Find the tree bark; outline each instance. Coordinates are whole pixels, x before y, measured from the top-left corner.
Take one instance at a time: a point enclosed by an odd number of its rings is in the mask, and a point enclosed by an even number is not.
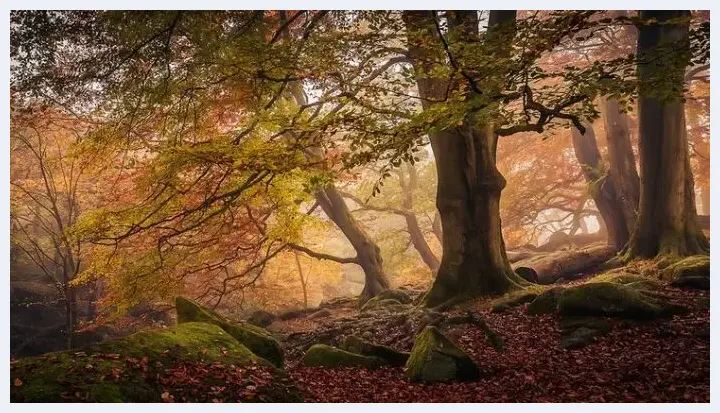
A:
[[[495,164],[497,137],[490,128],[476,125],[476,119],[469,117],[461,125],[429,134],[438,173],[437,206],[441,217],[443,254],[435,282],[426,297],[426,305],[432,307],[478,294],[500,294],[523,283],[512,270],[508,261],[502,236],[499,209],[500,194],[506,183]],[[440,50],[433,12],[419,11],[406,11],[403,15],[408,33],[408,54],[415,70],[418,86],[424,109],[429,109],[433,104],[430,100],[441,100],[449,86],[444,79],[433,78],[431,74],[437,63],[445,59],[437,54]],[[452,26],[471,35],[477,31],[477,14],[473,12],[454,12],[449,19]],[[434,33],[431,37],[434,45],[426,45],[428,33]],[[509,17],[501,22],[511,22]],[[513,21],[516,14],[510,13]]]
[[[512,267],[516,269],[522,267],[531,268],[537,273],[538,284],[551,284],[564,277],[577,277],[581,273],[592,269],[609,259],[616,253],[612,246],[600,245],[577,250],[567,251],[560,251],[544,255],[538,255],[516,262]]]
[[[365,285],[360,297],[360,303],[363,303],[389,287],[389,283],[383,271],[382,260],[380,249],[361,228],[353,217],[342,196],[332,183],[322,189],[316,191],[315,196],[320,206],[326,214],[337,226],[343,233],[357,253],[357,262],[363,269],[365,276]]]
[[[640,11],[640,18],[656,20],[657,24],[644,24],[639,28],[638,45],[638,78],[640,85],[638,106],[641,191],[638,224],[630,242],[626,258],[649,258],[665,254],[678,257],[709,252],[709,243],[697,226],[694,185],[690,164],[682,95],[684,74],[689,59],[680,59],[687,51],[688,23],[667,22],[674,19],[690,17],[690,13],[686,11]],[[658,47],[669,43],[678,48],[671,58],[666,51],[662,52]]]
[[[640,180],[637,172],[628,123],[627,115],[621,112],[617,99],[604,99],[604,122],[607,140],[609,167],[609,174],[615,184],[616,193],[629,234],[633,232],[636,226],[640,192]]]
[[[400,185],[404,192],[403,202],[404,216],[411,241],[414,247],[420,255],[423,261],[430,269],[434,273],[439,269],[440,262],[431,249],[426,241],[425,236],[413,211],[414,197],[414,192],[417,188],[418,184],[417,172],[414,165],[408,164],[406,168],[408,172],[407,182],[401,173],[400,178]]]
[[[617,195],[615,181],[608,171],[602,160],[597,143],[592,125],[586,124],[586,131],[584,136],[577,128],[572,128],[572,139],[575,155],[582,168],[583,174],[588,184],[588,192],[592,197],[602,217],[607,229],[608,244],[617,250],[622,249],[629,239],[628,225],[623,214],[620,202]]]

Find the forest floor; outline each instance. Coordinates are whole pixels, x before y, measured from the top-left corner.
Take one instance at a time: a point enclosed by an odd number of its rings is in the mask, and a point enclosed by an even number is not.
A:
[[[498,352],[486,342],[484,333],[479,327],[471,324],[454,325],[444,329],[445,333],[475,360],[484,375],[479,381],[430,384],[409,383],[405,378],[402,367],[386,367],[371,371],[364,368],[321,368],[300,366],[299,361],[305,349],[325,331],[335,337],[345,334],[357,334],[361,328],[364,340],[391,346],[398,350],[409,351],[412,345],[402,327],[388,319],[373,320],[371,316],[360,314],[351,300],[332,307],[320,317],[307,316],[275,323],[269,328],[286,336],[287,370],[301,388],[304,400],[310,402],[709,402],[710,354],[709,292],[682,290],[665,286],[662,293],[692,310],[686,314],[649,322],[613,320],[614,327],[611,332],[584,348],[567,350],[560,347],[561,335],[557,314],[534,316],[525,314],[526,304],[497,313],[489,310],[487,300],[478,300],[462,310],[477,310],[504,341],[504,351]]]

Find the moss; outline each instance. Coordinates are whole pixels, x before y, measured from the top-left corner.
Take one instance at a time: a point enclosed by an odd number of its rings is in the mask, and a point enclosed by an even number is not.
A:
[[[612,272],[604,273],[592,278],[588,283],[607,282],[625,285],[636,289],[654,291],[662,289],[662,284],[656,280],[640,275],[623,272],[614,271]]]
[[[661,271],[661,276],[667,280],[672,281],[673,285],[680,287],[685,287],[708,290],[709,288],[710,264],[710,257],[707,255],[693,255],[685,258],[669,265]]]
[[[356,336],[352,335],[345,338],[341,346],[342,349],[350,352],[368,356],[372,356],[381,358],[387,361],[391,366],[404,366],[410,356],[410,353],[397,351],[389,347],[375,344],[367,342]]]
[[[301,365],[313,367],[365,367],[369,369],[374,369],[387,364],[387,362],[379,357],[367,356],[350,352],[334,347],[322,344],[317,344],[310,347],[301,361]]]
[[[668,316],[678,312],[680,308],[645,295],[639,290],[624,285],[606,282],[594,282],[584,284],[567,289],[560,296],[558,303],[559,312],[563,315],[578,316],[602,316],[637,319],[649,319]]]
[[[565,289],[564,288],[556,287],[546,291],[537,296],[527,307],[527,314],[534,315],[555,313],[557,310],[559,298],[562,293]]]
[[[159,402],[161,393],[158,383],[145,377],[142,368],[153,367],[158,363],[165,367],[179,361],[221,362],[243,366],[253,361],[262,361],[245,347],[216,325],[204,323],[187,323],[168,329],[143,331],[123,338],[106,342],[78,351],[64,351],[37,357],[20,359],[11,365],[11,380],[20,379],[23,385],[11,387],[11,397],[14,401],[37,402],[62,402],[68,399],[95,402]],[[147,356],[147,362],[141,362]],[[115,379],[116,372],[119,377]]]
[[[198,321],[214,324],[220,327],[237,340],[257,355],[269,361],[277,367],[283,367],[283,354],[282,349],[278,341],[266,330],[260,327],[247,323],[231,323],[218,314],[202,307],[193,301],[180,297],[176,299],[176,307],[179,323]]]
[[[428,326],[416,338],[410,356],[406,365],[406,377],[411,381],[431,382],[455,380],[473,380],[479,378],[480,374],[478,367],[468,355],[447,338],[436,328],[436,327]]]

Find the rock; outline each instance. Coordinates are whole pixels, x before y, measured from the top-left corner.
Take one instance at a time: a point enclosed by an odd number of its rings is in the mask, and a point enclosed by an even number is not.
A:
[[[594,342],[597,338],[610,332],[612,328],[612,324],[608,321],[602,318],[594,317],[566,317],[560,320],[560,324],[562,331],[561,347],[568,349],[575,349],[584,347]]]
[[[662,289],[662,284],[656,280],[651,279],[647,277],[639,275],[620,272],[611,272],[596,276],[587,282],[608,282],[625,285],[639,290],[654,291]]]
[[[176,308],[178,315],[178,323],[192,322],[196,321],[214,324],[220,327],[255,354],[269,361],[274,365],[281,368],[283,365],[283,354],[282,349],[278,341],[266,330],[260,327],[246,323],[232,323],[216,313],[204,308],[195,302],[179,296],[176,300]]]
[[[252,324],[259,327],[266,327],[273,323],[278,317],[270,312],[263,310],[255,310],[248,318],[248,323]]]
[[[519,276],[527,281],[534,283],[538,283],[538,274],[533,268],[520,266],[514,270]]]
[[[168,328],[142,331],[123,338],[112,340],[79,350],[50,353],[40,357],[24,358],[13,362],[11,369],[11,382],[19,379],[22,385],[10,387],[11,400],[18,402],[60,402],[77,401],[100,402],[161,402],[163,387],[158,380],[145,378],[151,374],[165,374],[166,369],[179,364],[194,363],[230,365],[243,366],[255,362],[261,363],[256,368],[266,368],[276,379],[287,380],[285,373],[257,356],[218,326],[206,323],[190,322]],[[277,394],[271,401],[300,401],[300,396],[297,392],[293,394]],[[216,379],[210,375],[197,377],[199,384],[210,386]],[[257,392],[262,393],[265,385],[258,385]],[[117,379],[113,379],[113,374],[118,374]]]
[[[710,290],[710,259],[708,255],[696,255],[685,258],[666,267],[661,273],[662,277],[667,280],[670,280],[672,285],[681,288],[685,288],[703,290]]]
[[[350,352],[334,347],[322,344],[316,344],[309,348],[305,355],[300,362],[301,365],[312,367],[365,367],[369,369],[374,369],[387,364],[386,361],[378,357],[367,356]]]
[[[320,310],[315,312],[309,315],[308,318],[313,319],[318,319],[327,317],[333,314],[332,313],[331,311],[327,309],[322,309]]]
[[[396,300],[403,304],[408,304],[412,302],[412,298],[407,292],[402,290],[397,290],[390,289],[379,292],[373,299],[384,300],[390,300],[388,299]]]
[[[403,307],[403,304],[397,300],[393,299],[381,299],[376,296],[366,302],[362,307],[360,311],[362,312],[382,310],[389,310],[391,311],[399,309]]]
[[[607,282],[592,282],[566,289],[560,296],[558,303],[558,308],[561,315],[574,316],[600,316],[637,319],[650,319],[669,316],[687,310],[683,307],[673,305],[646,295],[639,290],[624,285]]]
[[[534,315],[555,313],[557,310],[559,298],[564,289],[565,288],[552,288],[538,295],[527,307],[527,314]]]
[[[397,351],[389,347],[380,345],[373,344],[353,335],[350,335],[344,339],[341,345],[342,349],[350,352],[368,356],[378,357],[383,359],[392,366],[404,366],[409,358],[411,353]]]
[[[431,382],[459,380],[474,380],[480,378],[480,372],[477,366],[468,355],[447,338],[436,328],[436,327],[430,326],[425,328],[421,334],[416,337],[411,353],[406,365],[406,376],[410,381]]]

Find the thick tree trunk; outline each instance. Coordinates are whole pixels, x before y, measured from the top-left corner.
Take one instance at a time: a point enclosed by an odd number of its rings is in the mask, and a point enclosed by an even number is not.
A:
[[[436,163],[438,177],[437,206],[441,217],[443,254],[435,282],[426,297],[426,305],[432,307],[478,294],[501,294],[524,282],[513,272],[508,261],[502,236],[499,209],[500,194],[506,183],[496,167],[495,157],[497,137],[490,128],[478,126],[475,119],[468,118],[459,126],[429,134]],[[405,11],[404,18],[408,34],[409,56],[413,64],[424,109],[428,109],[432,104],[430,100],[442,100],[448,85],[444,79],[433,78],[431,74],[436,66],[435,62],[444,60],[439,53],[438,40],[432,12]],[[454,12],[448,19],[458,32],[460,38],[477,32],[477,14],[473,12]],[[497,24],[514,21],[515,13],[507,13],[506,19],[490,18]],[[428,33],[430,38],[432,45],[428,45]]]
[[[694,184],[689,159],[685,120],[681,92],[683,88],[683,77],[687,61],[678,63],[678,56],[682,56],[682,50],[676,51],[671,59],[656,47],[665,44],[673,44],[677,47],[688,39],[688,24],[667,21],[690,16],[688,11],[643,11],[640,16],[645,19],[655,19],[657,24],[642,25],[639,30],[638,43],[640,93],[638,105],[641,191],[638,225],[629,244],[626,258],[647,258],[659,255],[684,256],[709,252],[708,241],[699,229],[696,220]]]
[[[628,123],[627,115],[621,112],[617,99],[604,99],[604,122],[607,140],[609,164],[609,174],[612,178],[615,185],[615,190],[629,234],[633,232],[636,226],[640,192],[640,182],[636,167]]]
[[[325,213],[337,226],[343,233],[357,253],[357,262],[363,269],[365,276],[365,285],[360,297],[360,302],[363,303],[385,289],[389,288],[389,284],[383,270],[380,249],[361,228],[353,217],[343,198],[334,185],[330,184],[323,189],[315,192],[316,199]]]
[[[620,202],[617,195],[615,182],[602,161],[592,126],[587,123],[585,136],[576,128],[572,128],[572,140],[576,157],[581,166],[585,179],[588,184],[588,192],[592,197],[602,217],[607,229],[608,244],[617,250],[623,249],[629,238],[628,226],[623,214]]]

